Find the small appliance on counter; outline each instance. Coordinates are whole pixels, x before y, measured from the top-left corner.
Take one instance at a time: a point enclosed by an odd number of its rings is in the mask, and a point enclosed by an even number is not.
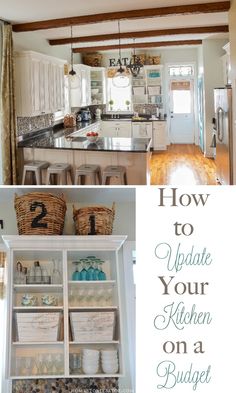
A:
[[[86,122],[91,120],[91,114],[89,109],[87,108],[85,108],[81,110],[81,120],[82,122]]]

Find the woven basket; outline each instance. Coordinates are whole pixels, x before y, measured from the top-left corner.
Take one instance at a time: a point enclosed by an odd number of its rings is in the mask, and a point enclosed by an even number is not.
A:
[[[83,56],[83,64],[93,67],[101,67],[101,66],[103,55],[99,53],[88,53]]]
[[[103,206],[94,206],[84,207],[76,210],[73,205],[73,217],[75,225],[76,235],[108,235],[112,234],[114,217],[115,215],[115,204],[114,202],[111,209]]]
[[[63,231],[66,209],[66,203],[63,195],[60,197],[52,194],[40,192],[34,192],[19,196],[15,193],[15,206],[17,221],[18,231],[20,235],[61,235]]]

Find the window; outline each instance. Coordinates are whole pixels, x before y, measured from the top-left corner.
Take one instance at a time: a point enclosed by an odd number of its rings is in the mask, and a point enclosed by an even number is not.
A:
[[[170,66],[169,69],[169,75],[172,76],[192,76],[194,75],[194,71],[193,66],[189,65],[183,65],[179,66]]]
[[[113,111],[131,111],[131,88],[130,77],[125,77],[125,78],[129,78],[129,85],[125,87],[123,87],[124,85],[124,77],[120,76],[122,77],[116,77],[116,85],[114,85],[113,80],[113,78],[107,78],[108,100],[108,110]]]

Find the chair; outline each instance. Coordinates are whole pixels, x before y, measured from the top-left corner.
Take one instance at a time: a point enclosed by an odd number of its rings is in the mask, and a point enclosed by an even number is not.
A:
[[[27,175],[29,174],[31,178],[31,184],[33,184],[35,179],[36,186],[37,185],[42,185],[42,169],[46,169],[49,165],[49,163],[45,161],[32,161],[24,164],[22,180],[22,185],[27,184],[25,183],[26,181]]]
[[[47,185],[51,184],[62,185],[66,185],[70,183],[68,182],[72,183],[71,165],[62,163],[54,163],[56,164],[52,164],[47,168],[46,183]],[[69,177],[69,181],[68,180]]]
[[[121,185],[127,185],[127,179],[126,168],[123,166],[106,166],[103,172],[102,179],[102,184],[105,185],[109,185],[110,183],[111,178],[114,177],[119,178],[119,181]]]
[[[98,184],[100,184],[102,183],[101,172],[100,166],[96,165],[84,164],[77,168],[75,174],[75,179],[74,184],[77,185],[78,183],[82,185],[85,184],[86,180],[86,176],[90,178],[90,184],[92,185],[96,185],[96,180],[98,180]]]

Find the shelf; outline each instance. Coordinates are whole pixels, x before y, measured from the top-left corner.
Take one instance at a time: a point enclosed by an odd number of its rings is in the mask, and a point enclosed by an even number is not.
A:
[[[29,376],[11,376],[10,379],[24,380],[27,379],[27,380],[30,379],[55,379],[64,378],[64,374],[46,375],[48,374],[38,375],[32,375],[32,374]]]
[[[69,306],[69,310],[73,311],[74,310],[89,310],[87,311],[96,310],[106,311],[111,310],[116,310],[119,308],[116,306],[86,306],[82,307],[78,306],[79,307],[75,306],[71,306],[70,308]]]
[[[52,310],[63,310],[63,306],[36,306],[32,307],[28,306],[17,306],[12,308],[14,309],[12,310],[17,311],[42,311],[47,310],[45,311]]]
[[[41,346],[58,345],[63,345],[64,343],[64,341],[48,342],[22,342],[16,341],[18,342],[13,342],[12,345],[17,346],[35,346],[33,345]]]
[[[115,340],[111,341],[102,341],[96,342],[98,341],[92,342],[86,342],[70,341],[69,344],[72,345],[106,345],[119,344],[119,340]]]
[[[98,374],[70,374],[69,378],[118,378],[123,376],[123,374],[110,374],[100,373]]]
[[[123,374],[105,374],[102,373],[98,374],[72,374],[66,375],[62,374],[58,375],[44,375],[46,374],[40,375],[20,376],[11,376],[10,379],[15,379],[20,380],[27,379],[52,379],[71,378],[118,378],[123,376]]]
[[[57,290],[61,290],[63,289],[63,285],[59,285],[49,284],[50,285],[42,284],[22,284],[24,285],[19,284],[15,284],[13,287],[14,290],[18,292],[24,292],[28,291],[33,292],[56,292]]]
[[[99,284],[105,285],[103,284],[108,285],[115,285],[116,283],[116,281],[114,280],[107,280],[101,281],[103,280],[99,281],[98,280],[96,281],[68,281],[69,284],[78,285],[82,284],[83,285],[101,285]]]

